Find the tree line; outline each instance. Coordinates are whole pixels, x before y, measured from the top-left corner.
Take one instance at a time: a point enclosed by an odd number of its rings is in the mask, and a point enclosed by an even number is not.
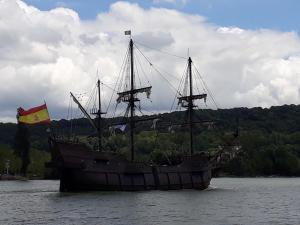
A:
[[[194,152],[204,151],[213,152],[238,130],[240,134],[238,138],[243,150],[239,156],[227,164],[222,171],[228,175],[243,176],[267,176],[271,175],[294,176],[300,176],[300,105],[285,105],[265,109],[258,107],[249,109],[245,108],[223,109],[216,110],[204,109],[195,111],[195,121],[200,121],[195,125]],[[163,162],[173,159],[189,151],[189,145],[188,128],[184,126],[179,126],[184,120],[186,116],[185,112],[172,112],[158,115],[160,119],[153,130],[152,120],[137,124],[135,131],[136,135],[135,142],[138,160],[146,161]],[[50,159],[47,139],[49,135],[46,131],[47,127],[40,125],[27,127],[30,134],[30,145],[28,153],[28,170],[29,174],[35,173],[35,175],[42,176],[44,172],[43,164]],[[0,123],[0,173],[4,170],[6,157],[10,159],[12,165],[11,169],[17,172],[22,170],[20,161],[22,156],[16,140],[18,140],[17,125],[12,123]],[[58,136],[73,137],[70,129],[72,125],[72,132],[76,133],[79,139],[92,147],[94,132],[85,118],[80,119],[52,121],[51,130]],[[116,124],[121,118],[103,120],[104,136],[103,147],[108,151],[114,151],[125,156],[129,154],[129,142],[127,133],[116,130],[113,134],[109,128],[109,124]]]

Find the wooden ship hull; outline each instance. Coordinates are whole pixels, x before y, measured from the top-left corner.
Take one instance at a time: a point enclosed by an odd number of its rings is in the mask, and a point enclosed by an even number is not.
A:
[[[83,144],[68,143],[53,141],[51,145],[52,157],[52,162],[48,163],[48,167],[53,167],[58,169],[60,180],[60,192],[91,191],[133,191],[156,190],[196,189],[201,190],[205,189],[209,186],[211,178],[211,169],[205,156],[195,155],[186,159],[180,164],[172,166],[154,165],[149,165],[144,163],[132,162],[111,153],[91,151]]]

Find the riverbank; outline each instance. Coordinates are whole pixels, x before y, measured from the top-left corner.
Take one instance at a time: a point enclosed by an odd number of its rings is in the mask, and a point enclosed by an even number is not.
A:
[[[9,175],[3,174],[5,175],[0,175],[0,181],[3,181],[22,180],[22,181],[25,180],[23,181],[30,180],[26,177],[20,176]]]

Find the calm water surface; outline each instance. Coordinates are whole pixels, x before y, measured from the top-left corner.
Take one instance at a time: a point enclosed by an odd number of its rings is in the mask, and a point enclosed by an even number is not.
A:
[[[220,178],[212,180],[210,188],[204,191],[185,190],[177,191],[157,191],[124,193],[120,192],[107,192],[73,193],[63,194],[58,192],[59,181],[0,181],[0,224],[44,224],[51,225],[63,224],[70,225],[74,224],[127,225],[152,225],[161,224],[165,225],[202,224],[208,225],[213,224],[223,225],[232,224],[267,224],[284,225],[289,224],[300,225],[300,178]]]

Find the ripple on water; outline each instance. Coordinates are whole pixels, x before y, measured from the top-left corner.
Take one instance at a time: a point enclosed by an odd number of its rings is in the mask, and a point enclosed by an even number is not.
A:
[[[110,225],[133,224],[131,225],[145,224],[149,225],[156,224],[170,225],[189,224],[278,224],[300,224],[300,199],[299,195],[300,183],[300,178],[220,178],[213,179],[210,188],[204,191],[187,190],[175,191],[124,192],[101,192],[79,193],[58,193],[59,181],[0,182],[0,224],[45,224],[49,225],[56,224],[87,224],[91,225],[95,224]]]

